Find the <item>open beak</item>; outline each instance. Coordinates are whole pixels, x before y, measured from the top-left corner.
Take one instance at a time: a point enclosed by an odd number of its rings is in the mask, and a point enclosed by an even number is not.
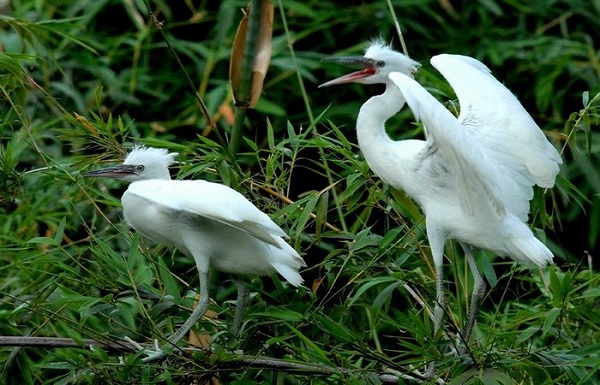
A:
[[[136,166],[129,164],[121,164],[123,165],[114,166],[92,171],[87,172],[83,175],[87,177],[108,177],[120,179],[136,174]]]
[[[341,57],[335,58],[335,57],[323,59],[322,61],[339,63],[350,66],[359,66],[364,68],[360,71],[356,71],[329,81],[318,86],[319,88],[324,87],[355,82],[360,79],[368,77],[376,73],[376,64],[375,60],[367,58],[363,56],[357,56],[353,57]]]

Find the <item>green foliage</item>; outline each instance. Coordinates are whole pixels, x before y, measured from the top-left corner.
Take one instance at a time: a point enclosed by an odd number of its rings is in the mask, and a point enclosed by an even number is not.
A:
[[[600,35],[600,3],[565,0],[546,3],[520,0],[464,2],[408,0],[395,5],[411,56],[424,63],[417,79],[443,101],[455,99],[451,89],[426,61],[439,52],[463,53],[483,60],[520,99],[561,152],[565,161],[554,191],[537,191],[532,206],[532,225],[556,255],[556,264],[547,271],[528,270],[481,252],[476,257],[492,290],[484,301],[469,349],[455,347],[456,333],[465,323],[472,282],[460,251],[448,245],[447,286],[449,301],[443,332],[433,337],[430,315],[435,295],[433,270],[420,209],[402,192],[392,190],[373,175],[355,143],[354,124],[359,107],[375,90],[365,87],[319,90],[316,85],[347,70],[319,61],[335,53],[360,54],[364,41],[375,36],[397,41],[387,2],[276,2],[272,60],[261,100],[243,121],[239,152],[229,151],[235,116],[228,80],[228,59],[244,1],[150,2],[164,35],[155,27],[143,3],[117,0],[60,2],[12,1],[0,19],[0,242],[0,336],[69,337],[78,347],[26,346],[0,349],[0,382],[9,384],[204,383],[217,374],[222,383],[359,384],[389,381],[434,383],[418,374],[435,359],[439,377],[448,384],[584,384],[600,382],[600,301],[598,265],[600,222],[599,50],[593,37]],[[125,187],[116,181],[83,180],[80,173],[103,163],[119,161],[134,141],[179,152],[178,178],[215,180],[236,188],[287,230],[293,246],[304,255],[306,287],[295,290],[277,278],[244,277],[252,293],[240,340],[227,331],[233,320],[233,278],[215,271],[211,278],[214,316],[201,320],[196,329],[207,333],[210,347],[181,355],[176,347],[164,365],[141,363],[142,354],[129,352],[124,336],[142,342],[162,341],[190,314],[198,284],[193,262],[178,253],[133,234],[122,222],[119,197]],[[401,139],[423,134],[406,108],[390,124],[390,134]],[[200,95],[217,127],[208,127],[193,93]],[[181,61],[182,69],[165,43],[166,38]],[[182,70],[186,69],[196,89],[191,88]]]

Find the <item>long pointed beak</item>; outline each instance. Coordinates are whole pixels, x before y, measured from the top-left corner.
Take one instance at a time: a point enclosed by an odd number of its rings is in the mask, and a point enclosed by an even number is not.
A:
[[[322,61],[339,63],[350,66],[360,66],[364,68],[360,71],[356,71],[329,81],[318,86],[320,88],[334,85],[350,83],[354,82],[372,75],[376,73],[376,65],[373,59],[366,58],[363,56],[356,56],[352,57],[335,57],[323,59]]]
[[[137,174],[136,173],[136,166],[129,164],[121,164],[123,165],[114,166],[92,171],[87,172],[83,175],[87,177],[108,177],[120,179]]]

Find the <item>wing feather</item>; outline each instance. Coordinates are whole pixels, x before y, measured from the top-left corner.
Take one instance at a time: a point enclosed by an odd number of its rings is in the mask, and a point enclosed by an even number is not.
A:
[[[246,232],[259,239],[278,248],[283,249],[281,238],[287,238],[287,234],[267,215],[261,211],[241,194],[227,186],[202,180],[171,180],[167,181],[151,180],[133,182],[129,187],[128,192],[142,197],[146,199],[174,210],[183,211],[190,215],[195,215],[213,220]]]
[[[396,71],[388,76],[400,90],[405,98],[416,119],[422,121],[428,134],[428,141],[432,141],[438,149],[434,156],[439,156],[438,160],[457,178],[456,185],[461,188],[460,200],[461,206],[466,213],[474,215],[476,202],[480,201],[483,196],[499,217],[503,218],[505,214],[505,204],[498,190],[498,182],[495,175],[479,145],[450,112],[418,83],[410,77]]]
[[[455,91],[460,103],[460,113],[458,120],[474,138],[488,159],[491,170],[497,177],[499,190],[508,211],[525,221],[529,211],[529,202],[533,196],[532,186],[536,184],[542,187],[552,188],[562,160],[559,154],[518,100],[508,89],[495,78],[484,64],[473,58],[459,55],[443,54],[432,58],[431,63],[446,79]]]

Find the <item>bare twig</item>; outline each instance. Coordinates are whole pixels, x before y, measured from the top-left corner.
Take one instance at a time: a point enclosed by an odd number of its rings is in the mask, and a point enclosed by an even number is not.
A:
[[[395,12],[392,4],[390,0],[387,1],[387,2],[398,34],[403,51],[403,52],[407,57],[408,55],[407,46],[406,46],[404,38],[401,27]]]
[[[355,375],[376,375],[382,383],[398,383],[400,379],[426,380],[415,371],[404,373],[395,372],[393,373],[377,372],[366,370],[345,368],[313,363],[298,362],[268,357],[241,355],[233,355],[215,364],[229,370],[229,366],[242,367],[256,370],[265,369],[270,369],[309,375],[332,375],[336,374]],[[16,336],[0,336],[0,346],[27,347],[76,348],[85,349],[91,346],[97,346],[116,351],[138,351],[140,346],[136,347],[124,340],[120,342],[85,339],[77,341],[70,338],[48,337]],[[188,348],[183,348],[182,351],[189,353],[196,351],[206,351],[206,349]],[[152,348],[150,344],[138,344],[144,347]]]
[[[169,39],[163,29],[164,22],[160,22],[153,12],[148,1],[149,0],[143,0],[147,8],[153,24],[161,34],[166,44],[170,50],[178,64],[187,81],[194,92],[195,97],[199,104],[202,115],[208,127],[212,129],[216,128],[215,124],[212,120],[205,104],[197,90],[195,85],[185,68],[175,50],[171,44]]]
[[[91,339],[83,339],[79,341],[70,338],[52,337],[17,336],[0,336],[0,346],[23,347],[42,347],[65,348],[83,348],[91,346],[98,346],[112,350],[125,351],[131,351],[132,349],[131,344],[124,342],[102,341]]]
[[[277,197],[281,200],[290,205],[296,202],[289,198],[284,195],[279,193],[268,187],[257,184],[256,185],[258,188],[272,195]],[[324,225],[331,230],[337,232],[342,232],[342,230],[333,225],[328,222],[325,222]],[[309,214],[312,219],[317,219],[316,214],[312,213]],[[320,194],[332,187],[333,185],[319,192]],[[299,207],[300,211],[304,209],[303,207]],[[334,185],[338,183],[336,182]]]

